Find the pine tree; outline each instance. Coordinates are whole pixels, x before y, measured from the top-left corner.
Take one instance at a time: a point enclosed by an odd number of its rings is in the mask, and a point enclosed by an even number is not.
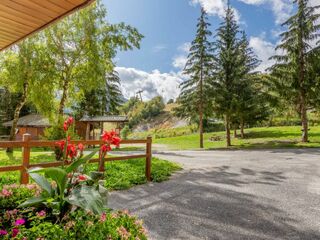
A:
[[[243,65],[241,57],[241,42],[237,36],[239,33],[239,28],[236,22],[233,10],[231,8],[229,3],[226,12],[226,16],[217,31],[215,46],[216,47],[215,68],[212,85],[214,100],[214,109],[217,114],[224,117],[226,133],[227,146],[231,146],[231,140],[230,131],[232,118],[237,109],[237,97],[239,82],[243,74]]]
[[[242,32],[242,36],[240,40],[239,67],[238,77],[239,81],[235,83],[237,91],[235,94],[236,98],[236,107],[234,119],[235,119],[236,123],[240,125],[241,133],[241,137],[244,138],[244,128],[245,124],[252,124],[265,119],[268,113],[265,93],[262,90],[262,85],[259,78],[258,74],[254,71],[258,66],[260,62],[255,55],[252,48],[249,47],[249,43],[246,36],[245,32]]]
[[[276,60],[276,64],[271,68],[273,77],[277,79],[280,87],[279,90],[284,90],[286,93],[287,100],[297,105],[297,108],[301,117],[302,131],[302,142],[308,142],[308,122],[307,111],[311,96],[312,84],[308,78],[308,67],[310,64],[308,61],[308,55],[313,48],[311,43],[317,40],[320,35],[319,33],[320,25],[316,23],[320,16],[315,11],[320,6],[312,7],[308,5],[308,0],[295,0],[294,3],[297,4],[297,12],[281,25],[289,29],[280,35],[282,39],[281,43],[276,48],[276,50],[283,50],[284,54],[271,57]]]
[[[102,111],[105,113],[103,114],[110,113],[114,114],[119,112],[119,110],[118,109],[123,102],[123,96],[120,87],[120,79],[119,75],[117,71],[113,70],[111,73],[107,74],[106,79],[106,84],[102,101]]]
[[[178,98],[179,107],[175,109],[178,116],[189,117],[193,118],[197,115],[199,125],[200,143],[200,148],[203,148],[203,119],[209,109],[208,104],[209,103],[208,98],[209,97],[208,90],[213,59],[213,52],[212,43],[207,40],[212,34],[208,27],[210,26],[207,15],[204,9],[201,9],[201,15],[198,20],[196,38],[192,41],[190,51],[186,65],[184,69],[184,74],[188,76],[188,79],[180,85],[181,92]]]
[[[72,107],[75,111],[76,118],[79,119],[86,115],[91,117],[96,116],[100,116],[108,114],[116,114],[120,111],[118,109],[122,102],[123,97],[122,93],[120,89],[120,79],[118,74],[114,69],[111,73],[107,74],[104,87],[91,90],[84,92],[84,95],[80,102],[77,103]]]

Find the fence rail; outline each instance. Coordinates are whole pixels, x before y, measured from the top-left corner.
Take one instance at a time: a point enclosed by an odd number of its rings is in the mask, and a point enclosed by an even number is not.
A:
[[[20,183],[25,184],[29,183],[28,169],[36,167],[42,167],[44,168],[61,166],[63,165],[63,161],[57,161],[51,162],[30,164],[30,155],[32,147],[56,147],[56,141],[38,141],[30,140],[30,134],[23,134],[23,141],[0,141],[0,148],[22,148],[22,165],[6,166],[0,166],[0,172],[16,171],[20,171]],[[146,144],[146,150],[145,154],[134,155],[130,155],[115,157],[108,157],[104,159],[103,165],[99,165],[99,159],[92,159],[88,161],[91,163],[98,163],[98,171],[104,171],[104,166],[105,162],[112,161],[117,161],[133,159],[138,158],[146,158],[145,170],[145,174],[148,181],[151,181],[151,169],[152,147],[152,138],[148,137],[147,139],[131,140],[121,140],[121,145],[132,144]],[[84,145],[102,145],[104,141],[100,140],[76,140],[74,141],[70,141],[70,143],[77,144],[81,143]],[[65,165],[69,165],[66,162]]]

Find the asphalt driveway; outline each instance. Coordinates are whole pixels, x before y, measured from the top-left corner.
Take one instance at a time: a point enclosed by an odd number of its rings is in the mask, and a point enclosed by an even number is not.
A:
[[[151,239],[256,239],[291,239],[320,239],[320,150],[316,149],[284,150],[214,151],[175,151],[158,152],[153,155],[162,158],[181,163],[184,167],[183,171],[175,175],[168,181],[161,183],[151,183],[124,191],[112,192],[110,198],[110,207],[118,209],[126,209],[143,219]]]

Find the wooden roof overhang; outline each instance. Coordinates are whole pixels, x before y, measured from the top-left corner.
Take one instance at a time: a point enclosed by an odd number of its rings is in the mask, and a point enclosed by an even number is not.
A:
[[[31,35],[45,28],[58,20],[95,1],[96,0],[0,0],[0,51],[5,49]]]

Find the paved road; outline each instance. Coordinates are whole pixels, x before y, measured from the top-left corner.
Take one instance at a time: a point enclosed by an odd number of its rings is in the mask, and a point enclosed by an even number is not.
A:
[[[185,170],[173,176],[169,181],[161,183],[154,183],[135,187],[129,190],[110,193],[110,204],[112,208],[127,209],[144,220],[151,239],[223,239],[227,240],[240,239],[268,239],[272,240],[279,239],[320,239],[320,150],[315,149],[299,150],[285,150],[221,151],[198,151],[158,152],[153,155],[183,164]]]

